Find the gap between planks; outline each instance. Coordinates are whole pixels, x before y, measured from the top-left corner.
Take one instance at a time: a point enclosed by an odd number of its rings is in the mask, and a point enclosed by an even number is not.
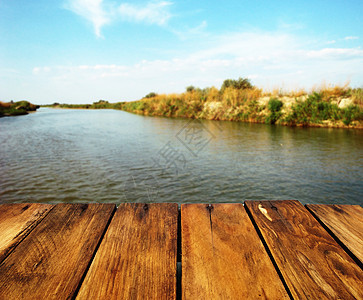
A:
[[[178,211],[177,239],[177,249],[176,282],[176,293],[177,299],[181,299],[182,291],[182,274],[180,268],[182,261],[182,244],[181,221],[181,208],[179,208]],[[280,277],[281,281],[285,284],[284,285],[291,298],[291,295],[282,275],[279,268],[276,263],[267,244],[258,228],[257,224],[249,211],[246,205],[244,205],[244,209],[248,214],[248,216],[252,223],[263,244],[266,251]],[[96,254],[98,253],[99,247],[104,239],[105,234],[111,222],[114,217],[114,214],[112,214],[107,225],[107,226],[102,235],[90,261],[84,273],[74,296],[75,297],[80,289],[92,263]],[[17,245],[27,237],[43,220],[45,216],[37,223],[36,223],[18,243]],[[209,209],[210,216],[210,220],[211,232],[212,230],[212,220],[211,209]],[[316,219],[315,215],[309,211],[309,214],[313,215]],[[328,230],[329,235],[332,235],[332,232]],[[327,230],[326,225],[323,229]],[[51,208],[52,210],[56,205]],[[179,265],[179,272],[178,269],[178,263]],[[211,207],[210,203],[208,207]],[[194,203],[190,205],[195,205]],[[9,251],[8,255],[11,253]],[[12,250],[14,250],[15,246]],[[345,251],[348,249],[344,249]]]

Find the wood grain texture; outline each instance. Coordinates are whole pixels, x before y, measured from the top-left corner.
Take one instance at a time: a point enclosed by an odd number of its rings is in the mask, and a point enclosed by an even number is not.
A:
[[[109,227],[78,294],[76,299],[176,299],[176,268],[177,246],[177,230],[178,208],[177,204],[160,203],[154,204],[147,204],[129,203],[120,205]]]
[[[42,221],[14,250],[0,265],[0,299],[68,299],[73,296],[92,257],[96,247],[115,208],[115,204],[57,204]]]
[[[338,244],[309,212],[297,201],[246,201],[245,204],[250,211],[262,234],[292,294],[295,299],[363,299],[363,291],[362,287],[363,275],[362,271],[352,259]]]
[[[310,204],[306,206],[326,227],[330,229],[333,234],[352,252],[361,263],[363,262],[363,208],[358,205],[316,205]]]
[[[182,291],[183,299],[290,299],[257,233],[242,204],[214,204],[210,206],[206,204],[182,204],[181,208],[182,238]]]
[[[21,203],[17,204],[6,204],[0,205],[0,263],[18,244],[47,214],[54,206],[47,204],[34,204]]]

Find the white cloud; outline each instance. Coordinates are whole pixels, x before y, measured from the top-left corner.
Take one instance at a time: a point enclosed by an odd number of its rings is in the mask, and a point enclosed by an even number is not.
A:
[[[141,22],[145,22],[149,24],[156,24],[161,26],[166,24],[171,17],[172,16],[169,10],[170,6],[174,3],[166,1],[161,1],[157,2],[150,2],[145,5],[137,5],[128,3],[124,3],[119,6],[119,12],[122,18],[128,21]]]
[[[101,27],[111,22],[110,13],[105,11],[103,7],[103,0],[69,0],[65,7],[73,12],[89,21],[93,24],[95,34],[99,37],[101,37]]]
[[[256,32],[245,32],[243,33],[232,33],[213,38],[206,42],[206,46],[201,50],[191,54],[191,57],[197,60],[204,60],[210,58],[230,59],[233,58],[238,61],[246,63],[251,62],[260,62],[264,61],[271,63],[273,59],[279,58],[284,59],[299,48],[301,43],[295,36],[282,33]]]
[[[170,28],[168,29],[182,40],[185,40],[192,37],[199,37],[208,36],[208,32],[207,34],[205,30],[207,27],[207,22],[204,20],[198,25],[194,27],[187,27],[182,30],[172,29],[174,28]]]
[[[278,28],[284,30],[293,31],[300,30],[305,28],[305,25],[301,23],[287,23],[282,20],[281,19],[278,23]]]
[[[348,36],[343,39],[345,40],[355,40],[359,39],[359,37],[353,36]]]
[[[34,85],[39,91],[48,87],[56,96],[63,95],[65,101],[79,103],[91,102],[95,99],[106,99],[110,101],[131,100],[139,99],[151,91],[162,93],[182,92],[190,84],[201,87],[214,86],[219,87],[225,78],[249,77],[255,85],[266,89],[278,87],[285,89],[300,87],[309,88],[324,81],[332,83],[343,83],[350,78],[352,85],[358,86],[362,85],[363,71],[363,51],[360,47],[350,48],[324,48],[310,49],[312,42],[293,35],[276,32],[246,32],[244,33],[233,33],[201,39],[194,51],[180,52],[170,59],[141,60],[134,64],[94,64],[74,66],[43,67],[39,66],[33,69],[33,80],[38,81]],[[53,98],[44,91],[44,95],[48,101]]]
[[[33,73],[34,74],[47,73],[51,71],[52,69],[49,67],[34,67],[32,71]]]
[[[159,25],[160,26],[166,25],[169,20],[172,16],[170,8],[173,3],[168,1],[151,1],[143,4],[137,5],[129,3],[123,3],[118,6],[114,5],[111,1],[99,0],[66,0],[65,8],[82,17],[92,23],[96,36],[101,37],[101,30],[104,25],[109,24],[113,21],[120,19],[125,21]]]
[[[308,51],[306,52],[306,56],[310,58],[329,59],[340,60],[356,58],[363,58],[363,50],[359,48],[325,48],[320,50]]]
[[[33,70],[33,74],[39,74],[40,70],[40,68],[38,67],[34,67]]]

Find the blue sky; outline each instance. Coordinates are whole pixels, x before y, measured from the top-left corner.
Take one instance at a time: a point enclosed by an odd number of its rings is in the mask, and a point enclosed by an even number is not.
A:
[[[349,81],[352,87],[361,87],[363,83],[363,1],[259,1],[137,1],[99,0],[32,1],[24,0],[0,0],[0,100],[5,101],[26,99],[39,104],[56,102],[77,103],[89,103],[102,99],[114,102],[140,99],[149,92],[166,93],[182,93],[189,84],[200,87],[215,86],[220,87],[225,78],[249,77],[254,85],[266,89],[280,88],[285,90],[304,88],[308,89],[321,84],[343,84]]]

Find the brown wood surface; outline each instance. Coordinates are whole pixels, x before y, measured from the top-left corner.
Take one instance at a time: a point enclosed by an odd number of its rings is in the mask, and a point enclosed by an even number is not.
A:
[[[250,211],[262,234],[286,282],[294,298],[299,299],[363,299],[363,274],[360,268],[319,223],[298,201],[246,201],[245,204]]]
[[[53,205],[45,204],[36,204],[21,203],[17,204],[4,204],[0,205],[0,263],[18,244],[47,214],[53,207]]]
[[[259,237],[242,204],[214,204],[210,206],[206,204],[182,204],[181,209],[182,239],[182,291],[183,299],[289,299],[288,295]]]
[[[339,240],[343,244],[357,257],[362,264],[363,261],[363,208],[358,205],[316,205],[310,204],[306,207],[314,213],[314,214]]]
[[[14,250],[0,265],[0,299],[68,299],[73,296],[91,259],[97,245],[116,206],[109,204],[57,204],[42,221]]]
[[[109,227],[78,294],[77,299],[176,299],[176,269],[177,247],[177,230],[178,208],[177,204],[145,204],[129,203],[120,205]]]

